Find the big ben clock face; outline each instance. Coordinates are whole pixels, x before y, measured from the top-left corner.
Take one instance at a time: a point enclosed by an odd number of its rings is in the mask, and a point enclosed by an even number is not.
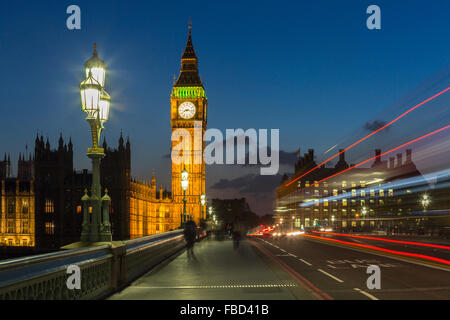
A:
[[[179,105],[178,110],[179,115],[184,119],[190,119],[195,115],[196,109],[195,105],[191,102],[183,102],[183,103]]]

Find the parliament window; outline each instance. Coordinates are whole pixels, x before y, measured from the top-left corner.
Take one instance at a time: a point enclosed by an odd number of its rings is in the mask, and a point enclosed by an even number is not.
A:
[[[29,223],[28,221],[24,221],[22,224],[22,233],[26,234],[29,233]]]
[[[22,203],[22,212],[23,214],[27,214],[29,211],[29,204],[28,200],[23,200]]]
[[[45,225],[45,233],[48,235],[53,235],[54,233],[54,223],[52,222],[46,222]]]
[[[10,221],[12,220],[8,221],[7,225],[8,229],[8,233],[15,233],[15,222],[14,220]]]
[[[15,213],[15,199],[9,199],[8,202],[8,213],[11,214]]]
[[[46,199],[45,202],[45,213],[54,213],[54,204],[53,200]]]

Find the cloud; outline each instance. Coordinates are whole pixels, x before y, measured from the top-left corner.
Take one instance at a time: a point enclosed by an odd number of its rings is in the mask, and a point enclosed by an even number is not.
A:
[[[246,175],[232,179],[221,179],[212,186],[211,188],[216,190],[233,189],[240,191],[241,193],[252,194],[259,194],[264,197],[267,197],[267,195],[261,195],[265,193],[270,193],[274,192],[276,188],[281,182],[282,175],[268,175],[248,174]]]
[[[384,121],[379,120],[375,120],[372,122],[366,122],[364,126],[363,125],[364,130],[371,131],[375,131],[386,125],[386,122]]]
[[[287,165],[294,166],[298,159],[294,152],[288,152],[280,149],[279,154],[279,164],[282,165]],[[257,164],[250,164],[249,161],[249,154],[247,151],[245,159],[245,164],[241,165],[244,167],[253,166],[261,166],[260,164],[259,157],[259,153],[258,151],[257,158]],[[267,148],[267,152],[269,155],[273,152],[272,151],[269,145]],[[276,150],[273,151],[276,152]]]

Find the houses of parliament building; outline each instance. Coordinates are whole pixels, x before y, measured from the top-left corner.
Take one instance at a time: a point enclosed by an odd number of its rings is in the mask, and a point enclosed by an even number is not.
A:
[[[80,240],[83,211],[81,198],[86,188],[90,188],[92,181],[92,175],[88,170],[76,171],[73,165],[73,146],[71,140],[65,142],[61,134],[57,147],[52,148],[48,139],[44,142],[43,135],[35,139],[34,154],[20,155],[17,168],[17,177],[12,177],[10,156],[5,154],[4,159],[0,163],[1,192],[0,197],[0,247],[10,250],[26,248],[30,251],[50,251]],[[192,161],[181,164],[172,163],[172,187],[171,192],[158,187],[154,172],[151,180],[136,179],[131,176],[131,145],[129,139],[125,142],[121,133],[117,147],[110,147],[104,138],[103,145],[105,156],[101,162],[101,186],[107,189],[112,200],[109,209],[113,240],[126,240],[173,230],[180,227],[183,207],[183,193],[180,182],[182,169],[189,171],[189,185],[186,191],[187,211],[192,219],[198,224],[206,211],[200,204],[200,195],[205,193],[205,165],[202,157],[202,164],[197,164]],[[181,59],[181,69],[178,78],[174,83],[170,99],[170,110],[172,131],[181,128],[194,131],[194,121],[201,121],[203,134],[206,129],[207,109],[207,99],[198,71],[198,62],[192,42],[190,25],[189,34],[185,49]],[[204,143],[189,152],[192,157],[199,152],[203,155]]]

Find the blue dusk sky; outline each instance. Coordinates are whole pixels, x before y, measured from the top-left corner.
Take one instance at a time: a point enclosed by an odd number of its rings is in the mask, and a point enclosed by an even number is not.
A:
[[[115,146],[122,130],[125,138],[130,137],[132,152],[132,176],[149,179],[154,168],[157,173],[157,181],[167,186],[170,182],[170,167],[167,155],[170,149],[170,95],[174,73],[178,76],[181,56],[187,40],[189,16],[191,17],[193,42],[199,61],[199,68],[208,98],[208,127],[223,130],[230,128],[280,129],[280,149],[286,152],[314,148],[319,160],[327,149],[337,144],[356,140],[375,120],[387,121],[407,109],[410,103],[423,100],[449,85],[448,69],[450,54],[450,4],[449,0],[415,1],[205,1],[12,1],[0,0],[0,155],[10,152],[15,170],[19,152],[33,150],[36,133],[49,137],[52,146],[56,146],[61,131],[65,139],[72,138],[75,153],[74,162],[76,169],[91,168],[85,154],[90,142],[89,128],[81,111],[78,86],[83,76],[83,63],[92,56],[94,41],[98,44],[99,55],[107,64],[107,89],[113,101],[110,121],[106,125],[105,135],[109,145]],[[255,170],[228,165],[207,168],[208,196],[247,197],[257,214],[271,213],[274,187],[279,183],[279,176],[259,178]],[[366,7],[376,3],[381,9],[381,30],[368,30],[366,26]],[[81,30],[66,29],[67,7],[73,3],[81,7]],[[399,141],[410,134],[412,126],[418,125],[425,133],[436,121],[429,114],[426,123],[405,125],[398,130]],[[280,168],[280,174],[294,171],[288,161]],[[372,153],[372,146],[355,156],[355,160]],[[448,119],[448,106],[444,117],[438,116],[441,122]],[[384,147],[381,139],[375,147]]]

